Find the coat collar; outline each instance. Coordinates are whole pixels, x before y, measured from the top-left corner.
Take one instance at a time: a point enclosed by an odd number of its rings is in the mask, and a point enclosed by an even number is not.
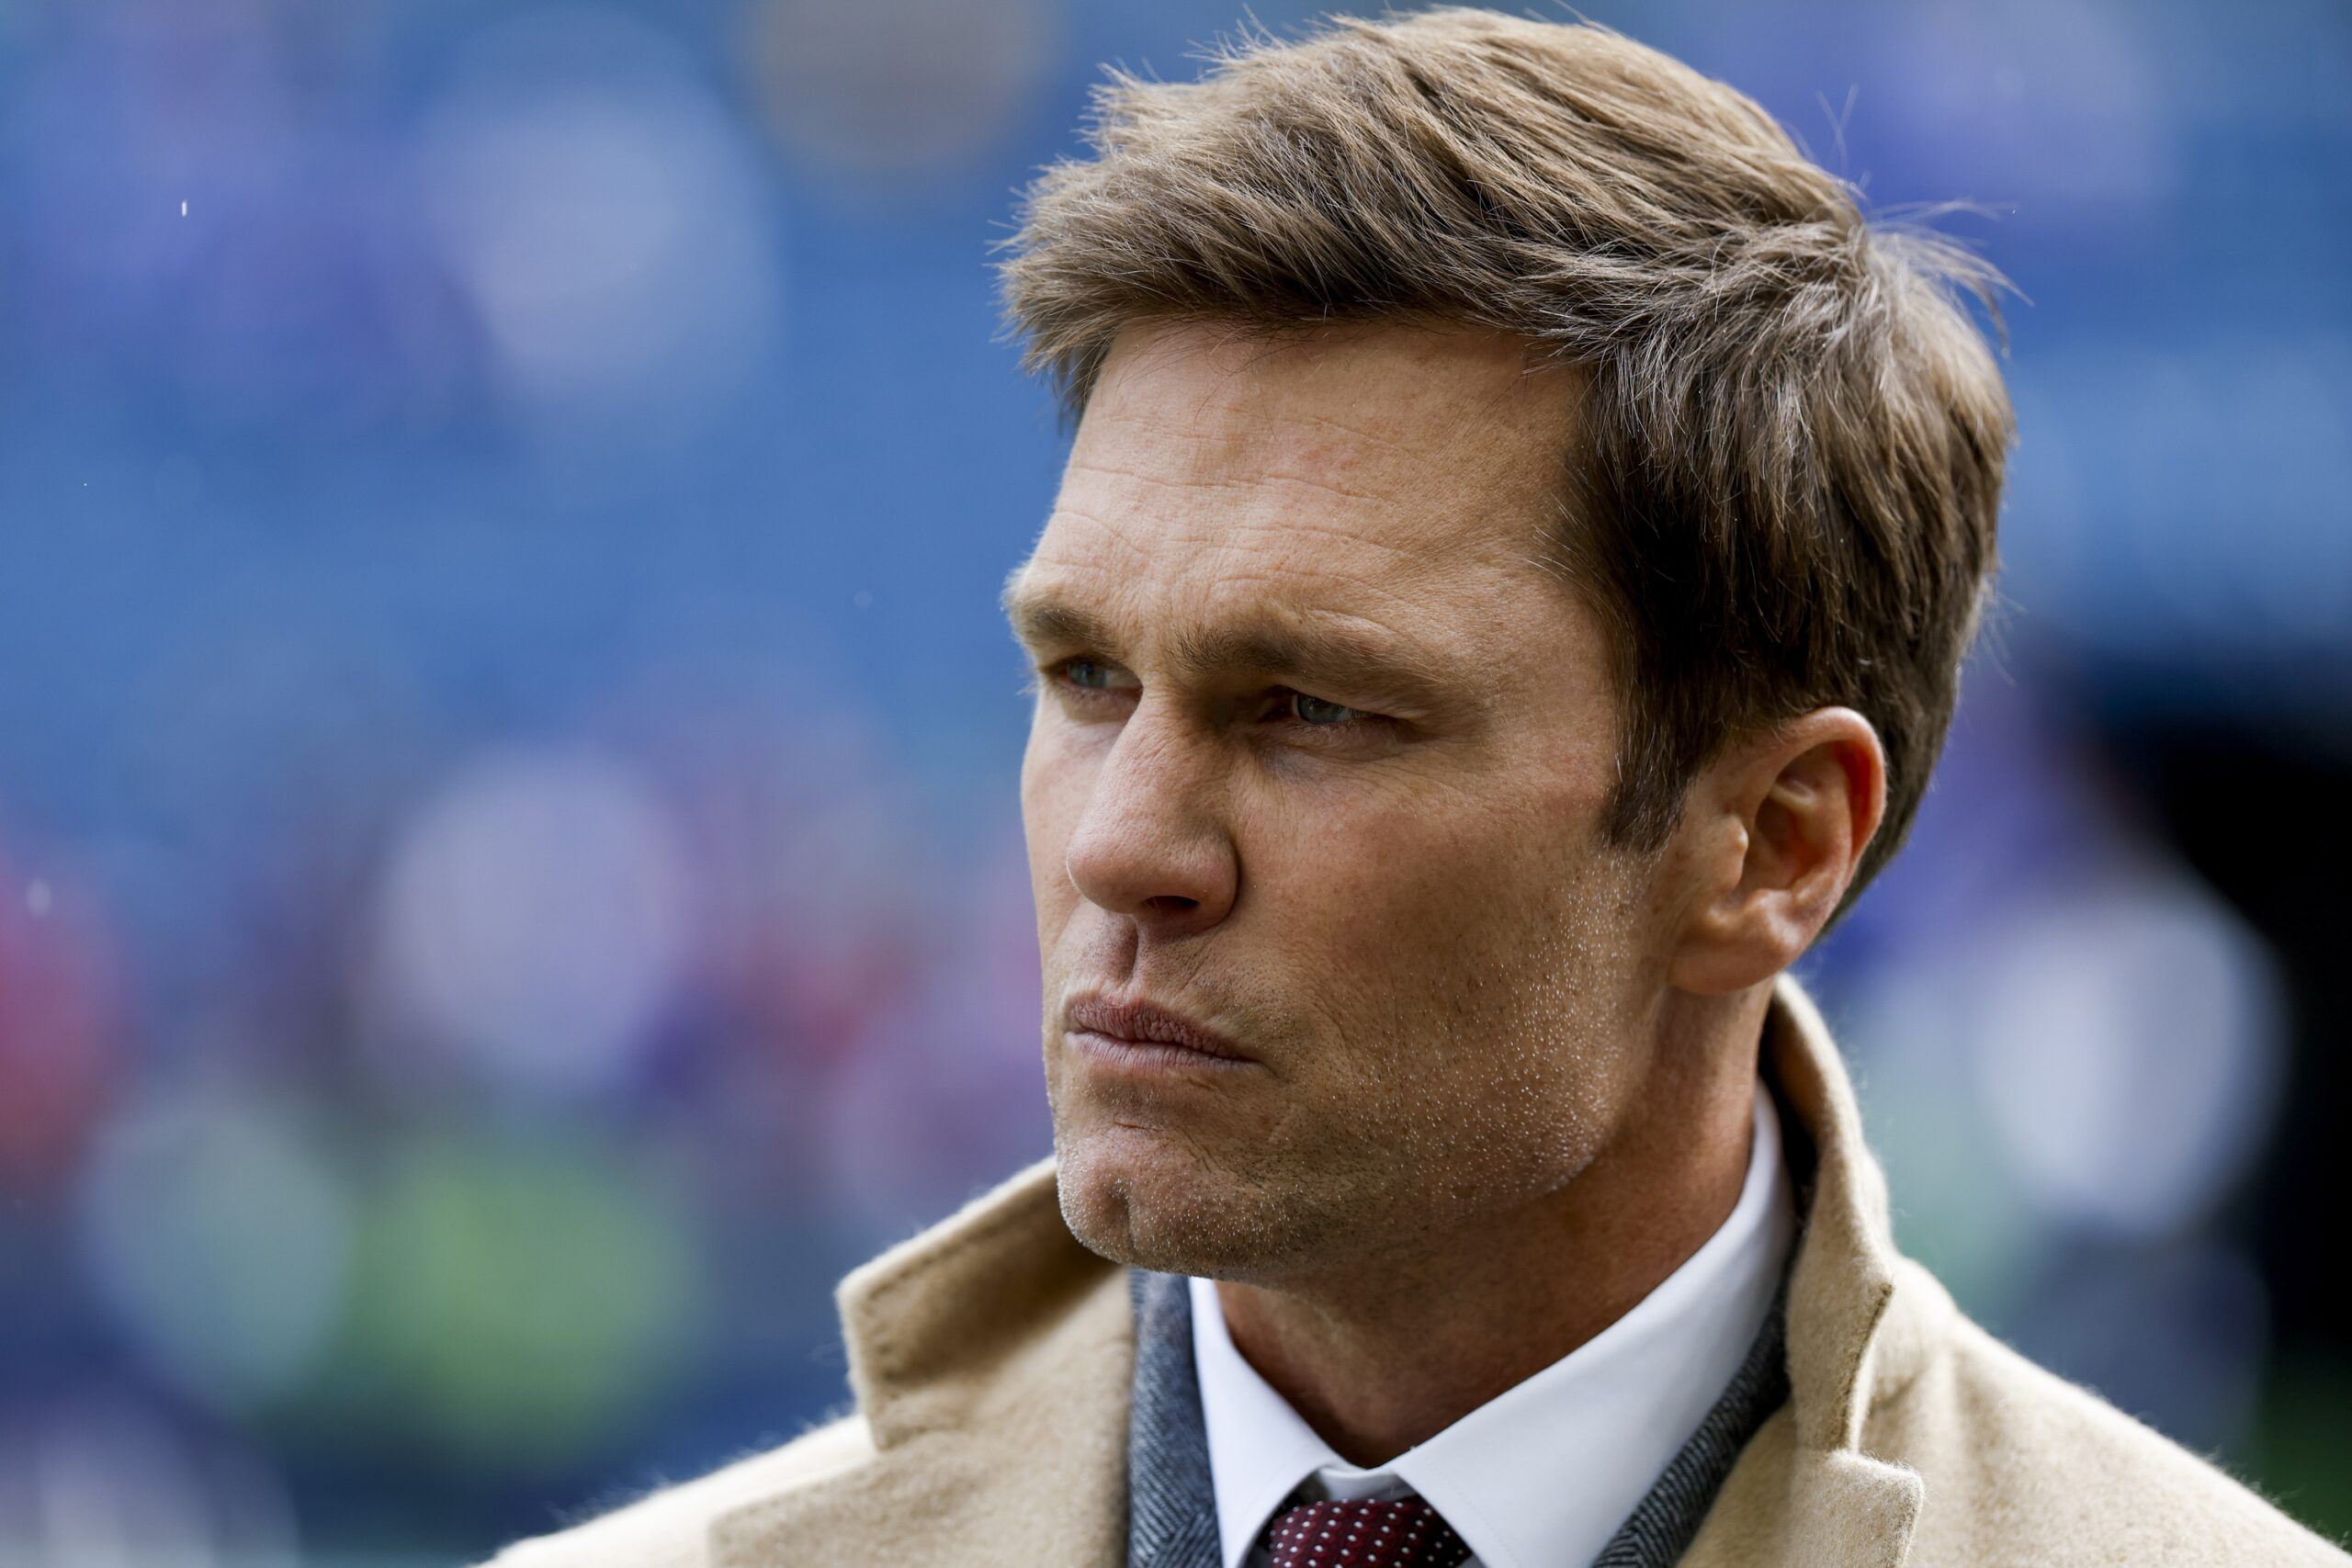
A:
[[[867,1568],[875,1562],[955,1562],[978,1568],[1034,1568],[1041,1562],[1111,1568],[1124,1561],[1125,1424],[1134,1360],[1133,1321],[1123,1269],[1081,1247],[1061,1220],[1051,1157],[1031,1166],[953,1216],[849,1272],[837,1290],[853,1392],[876,1451],[861,1466],[721,1513],[711,1528],[714,1568]]]
[[[730,1510],[713,1524],[713,1562],[724,1568],[786,1561],[817,1568],[886,1561],[950,1561],[972,1564],[1117,1564],[1124,1559],[1126,1410],[1134,1366],[1134,1319],[1123,1268],[1083,1248],[1062,1223],[1051,1157],[1034,1164],[953,1216],[850,1272],[837,1291],[853,1390],[877,1451],[865,1465]],[[1917,1475],[1859,1451],[1863,1417],[1919,1371],[1952,1306],[1938,1284],[1894,1250],[1883,1176],[1865,1145],[1851,1085],[1817,1009],[1790,976],[1776,980],[1763,1034],[1762,1069],[1780,1100],[1806,1218],[1789,1286],[1787,1349],[1793,1434],[1775,1560],[1893,1566],[1902,1562],[1923,1495]]]
[[[1787,1502],[1764,1549],[1724,1559],[1894,1568],[1904,1561],[1925,1495],[1916,1472],[1870,1456],[1860,1448],[1864,1422],[1872,1405],[1892,1398],[1923,1369],[1944,1331],[1953,1303],[1930,1274],[1902,1258],[1893,1241],[1885,1176],[1867,1147],[1851,1081],[1819,1010],[1793,977],[1784,973],[1777,979],[1761,1041],[1760,1067],[1795,1133],[1787,1155],[1802,1192],[1805,1219],[1789,1283],[1787,1350],[1792,1439],[1788,1455]],[[1712,1561],[1704,1533],[1685,1561],[1694,1568]]]

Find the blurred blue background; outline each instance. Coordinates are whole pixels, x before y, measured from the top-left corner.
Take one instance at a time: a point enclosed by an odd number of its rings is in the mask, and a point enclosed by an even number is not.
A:
[[[843,1270],[1051,1147],[1037,1058],[1037,965],[1016,798],[1023,673],[992,601],[1049,509],[1063,437],[998,330],[988,257],[1031,170],[1068,149],[1100,62],[1181,76],[1238,11],[1193,0],[700,0],[654,5],[0,1],[0,1559],[39,1564],[450,1562],[793,1432],[846,1397],[830,1292]],[[1905,1241],[1996,1330],[2337,1530],[2352,1528],[2352,1300],[2335,1265],[2347,1180],[2344,888],[2352,878],[2352,17],[2340,4],[1657,2],[1589,12],[1751,93],[1879,205],[1968,197],[1986,209],[1943,220],[2017,279],[2009,374],[2023,432],[2004,519],[2004,599],[1909,851],[1804,970],[1854,1059]]]

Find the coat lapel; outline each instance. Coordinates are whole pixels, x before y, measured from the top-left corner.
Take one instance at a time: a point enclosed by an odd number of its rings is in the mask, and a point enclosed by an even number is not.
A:
[[[1761,1069],[1792,1134],[1787,1156],[1804,1199],[1804,1224],[1789,1282],[1787,1357],[1791,1401],[1746,1448],[1683,1562],[1686,1568],[1727,1568],[1768,1562],[1799,1568],[1901,1568],[1924,1497],[1924,1484],[1915,1471],[1870,1457],[1860,1446],[1871,1405],[1897,1393],[1923,1366],[1952,1304],[1931,1275],[1901,1258],[1893,1243],[1884,1177],[1867,1148],[1850,1081],[1818,1010],[1792,976],[1777,980],[1762,1043]]]
[[[1125,1550],[1125,1438],[1135,1336],[1124,1270],[1080,1247],[1061,1221],[1049,1159],[1035,1165],[943,1224],[850,1272],[838,1290],[853,1391],[873,1435],[876,1457],[853,1470],[732,1509],[713,1522],[710,1545],[714,1568],[865,1568],[882,1562],[970,1564],[970,1568],[1117,1568]]]

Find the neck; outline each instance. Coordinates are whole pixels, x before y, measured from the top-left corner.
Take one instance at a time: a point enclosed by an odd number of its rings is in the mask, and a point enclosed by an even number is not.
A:
[[[1521,1204],[1451,1227],[1438,1249],[1403,1269],[1391,1258],[1368,1269],[1340,1266],[1278,1288],[1220,1280],[1217,1297],[1236,1348],[1344,1461],[1375,1469],[1583,1345],[1634,1307],[1720,1228],[1738,1201],[1749,1160],[1757,1048],[1770,987],[1729,998],[1671,994],[1650,1046],[1650,1070],[1634,1085],[1607,1145],[1573,1180]]]

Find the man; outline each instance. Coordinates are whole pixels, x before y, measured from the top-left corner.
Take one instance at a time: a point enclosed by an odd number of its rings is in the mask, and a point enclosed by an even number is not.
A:
[[[2010,412],[1996,367],[1951,288],[1991,289],[1992,274],[1929,236],[1881,231],[1747,99],[1611,32],[1453,9],[1234,51],[1197,85],[1113,84],[1087,159],[1050,169],[1030,194],[1006,275],[1012,313],[1080,419],[1057,507],[1005,597],[1039,682],[1021,786],[1039,923],[1054,1156],[848,1277],[840,1292],[856,1408],[792,1442],[502,1558],[521,1568],[558,1564],[1837,1564],[2342,1562],[2346,1559],[2220,1472],[1990,1339],[1888,1237],[1887,1201],[1834,1046],[1788,970],[1895,849],[1926,786],[1988,578]]]

